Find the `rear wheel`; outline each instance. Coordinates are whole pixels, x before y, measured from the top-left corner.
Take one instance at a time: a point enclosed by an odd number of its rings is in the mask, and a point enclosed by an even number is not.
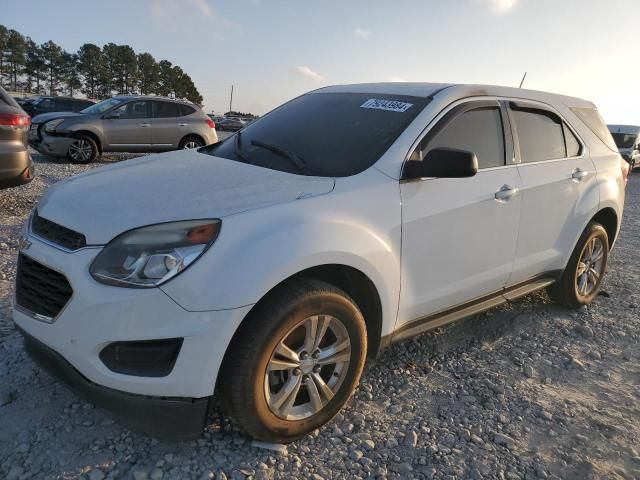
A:
[[[204,143],[202,139],[196,136],[187,136],[180,142],[179,149],[196,149],[204,146]]]
[[[597,295],[600,288],[607,265],[609,248],[608,235],[603,226],[593,221],[587,227],[580,238],[576,246],[567,266],[560,279],[551,287],[550,292],[555,300],[568,307],[575,308],[591,303]]]
[[[364,318],[355,304],[345,293],[326,283],[314,280],[302,280],[294,286],[283,289],[255,310],[230,345],[223,371],[223,396],[226,409],[243,430],[255,438],[266,441],[284,443],[295,440],[322,426],[335,416],[353,392],[362,371],[366,355],[366,332]]]
[[[93,161],[98,155],[98,147],[95,141],[90,136],[80,135],[82,136],[75,137],[69,146],[67,154],[68,159],[73,163],[80,164],[87,164]]]

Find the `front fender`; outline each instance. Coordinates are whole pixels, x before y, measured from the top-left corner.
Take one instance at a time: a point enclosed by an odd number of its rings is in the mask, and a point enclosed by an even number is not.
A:
[[[194,311],[229,309],[256,303],[275,286],[297,273],[316,266],[332,264],[345,265],[360,271],[370,279],[379,293],[383,314],[383,335],[391,330],[395,322],[400,285],[400,209],[396,182],[391,186],[379,186],[379,196],[370,191],[366,202],[359,202],[355,193],[326,195],[265,208],[223,218],[220,235],[209,251],[186,272],[163,286],[162,290],[187,310]]]

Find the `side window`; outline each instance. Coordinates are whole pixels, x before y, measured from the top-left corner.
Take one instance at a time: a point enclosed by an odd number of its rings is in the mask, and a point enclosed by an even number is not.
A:
[[[192,107],[187,105],[180,105],[180,109],[182,116],[185,116],[193,114],[196,110]]]
[[[144,101],[133,101],[125,104],[115,110],[115,112],[119,114],[119,119],[126,119],[147,118],[149,117],[148,110],[148,102]]]
[[[545,110],[533,108],[512,108],[512,111],[520,148],[521,162],[525,163],[565,158],[566,154],[562,120],[555,114]]]
[[[154,117],[157,118],[168,118],[177,117],[181,116],[179,105],[175,103],[169,102],[153,101]]]
[[[39,109],[49,109],[54,107],[52,99],[48,98],[41,100],[37,105]]]
[[[582,148],[580,143],[576,137],[573,133],[568,127],[564,122],[563,127],[566,145],[567,157],[575,157],[580,155]]]
[[[453,148],[471,151],[477,155],[479,169],[501,166],[505,165],[505,147],[502,118],[499,108],[488,107],[467,111],[454,118],[445,128],[430,139],[426,145],[421,144],[418,148],[422,152],[414,152],[412,159],[421,160],[432,149],[442,147]]]

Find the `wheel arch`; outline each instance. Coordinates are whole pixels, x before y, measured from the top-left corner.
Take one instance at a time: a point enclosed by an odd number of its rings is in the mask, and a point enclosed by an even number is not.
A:
[[[98,135],[91,131],[87,130],[79,130],[71,133],[70,136],[73,138],[77,138],[81,136],[88,136],[94,140],[98,148],[99,154],[102,155],[103,149],[102,142]]]
[[[618,217],[614,209],[610,207],[605,207],[597,212],[592,218],[589,222],[596,222],[602,225],[606,230],[609,241],[609,248],[611,249],[616,239],[618,231]]]
[[[205,139],[200,135],[196,133],[190,133],[181,137],[180,141],[178,143],[178,148],[181,148],[181,146],[186,139],[190,137],[194,137],[197,138],[203,142],[203,146],[207,144]]]

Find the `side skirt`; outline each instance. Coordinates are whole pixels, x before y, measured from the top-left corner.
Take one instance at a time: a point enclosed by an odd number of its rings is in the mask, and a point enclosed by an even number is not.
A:
[[[561,275],[562,271],[550,271],[535,277],[527,281],[459,305],[409,322],[394,332],[382,338],[381,343],[381,349],[393,343],[408,339],[466,317],[480,313],[507,302],[541,289],[555,282]]]

